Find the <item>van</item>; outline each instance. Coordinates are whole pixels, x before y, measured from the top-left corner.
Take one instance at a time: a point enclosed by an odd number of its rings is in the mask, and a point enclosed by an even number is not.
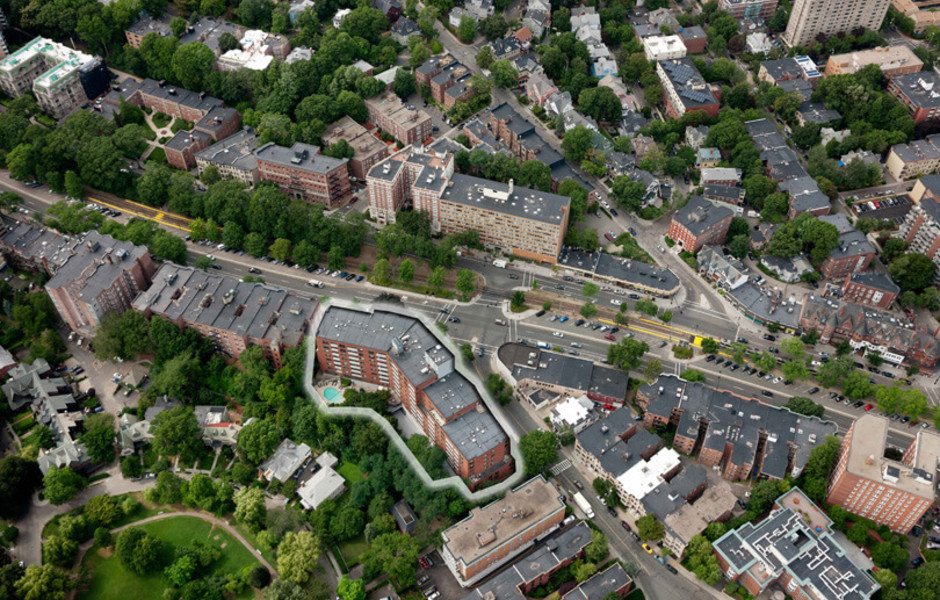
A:
[[[506,322],[502,319],[498,318],[493,322],[498,325],[505,326],[506,324]]]

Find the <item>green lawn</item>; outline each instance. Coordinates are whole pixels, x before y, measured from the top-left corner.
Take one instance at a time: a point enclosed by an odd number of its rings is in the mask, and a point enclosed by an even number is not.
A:
[[[347,482],[347,487],[363,478],[362,473],[357,464],[346,462],[336,470]]]
[[[157,112],[152,117],[153,124],[159,129],[164,128],[171,123],[172,117],[162,113]]]
[[[365,540],[364,536],[361,535],[353,539],[343,542],[338,545],[341,552],[349,568],[360,563],[361,556],[370,548],[370,544]]]
[[[185,545],[195,540],[203,541],[223,549],[222,557],[213,565],[210,574],[234,573],[244,567],[253,565],[257,562],[252,553],[228,533],[197,517],[179,516],[156,521],[142,525],[143,529],[167,543],[166,563],[172,559],[173,547]],[[102,555],[96,547],[85,555],[83,565],[92,575],[87,588],[77,595],[77,600],[161,600],[168,584],[161,572],[145,577],[139,577],[126,570],[115,557]],[[238,598],[253,598],[253,592],[248,590]]]
[[[164,149],[160,147],[156,147],[151,153],[148,157],[146,162],[151,162],[159,164],[167,162],[166,155]]]

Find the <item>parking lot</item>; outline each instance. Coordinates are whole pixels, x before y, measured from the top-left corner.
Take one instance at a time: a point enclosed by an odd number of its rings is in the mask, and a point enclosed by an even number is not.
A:
[[[424,577],[428,577],[427,581],[420,585],[423,597],[438,600],[449,600],[461,598],[467,594],[467,590],[461,586],[453,575],[443,562],[437,551],[433,551],[421,557],[429,557],[433,563],[430,568],[424,568],[419,564],[417,574],[419,583]],[[435,592],[429,593],[432,588],[436,588]],[[439,592],[439,596],[434,595]]]
[[[77,389],[83,392],[93,389],[103,408],[107,412],[118,415],[127,407],[136,407],[140,396],[140,392],[132,391],[126,395],[128,388],[122,384],[120,391],[113,375],[118,374],[122,381],[131,374],[132,370],[147,370],[146,365],[129,362],[118,363],[98,360],[88,348],[88,340],[76,335],[69,341],[67,332],[63,332],[63,339],[71,356],[64,364],[68,368]],[[81,366],[80,373],[75,374],[75,368]],[[82,339],[82,345],[77,343]]]

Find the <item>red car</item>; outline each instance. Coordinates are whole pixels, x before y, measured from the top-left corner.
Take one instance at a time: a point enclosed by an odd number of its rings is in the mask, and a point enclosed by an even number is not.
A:
[[[871,410],[875,407],[874,406],[873,404],[868,404],[864,407],[864,411],[866,411],[866,412]]]
[[[616,341],[616,340],[615,336],[609,333],[608,333],[604,336],[606,340],[612,341]]]

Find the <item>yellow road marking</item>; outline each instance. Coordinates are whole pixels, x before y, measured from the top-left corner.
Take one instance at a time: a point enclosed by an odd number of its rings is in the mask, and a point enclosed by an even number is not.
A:
[[[156,212],[156,215],[151,215],[145,214],[131,210],[123,206],[114,205],[114,204],[91,197],[89,197],[89,200],[121,212],[125,212],[129,214],[143,219],[152,221],[187,232],[189,231],[189,227],[183,227],[170,222],[165,219],[165,214],[161,212]],[[192,222],[184,217],[176,217],[185,222]],[[144,206],[137,203],[126,201],[137,206]],[[151,207],[146,207],[150,210],[155,210]]]

